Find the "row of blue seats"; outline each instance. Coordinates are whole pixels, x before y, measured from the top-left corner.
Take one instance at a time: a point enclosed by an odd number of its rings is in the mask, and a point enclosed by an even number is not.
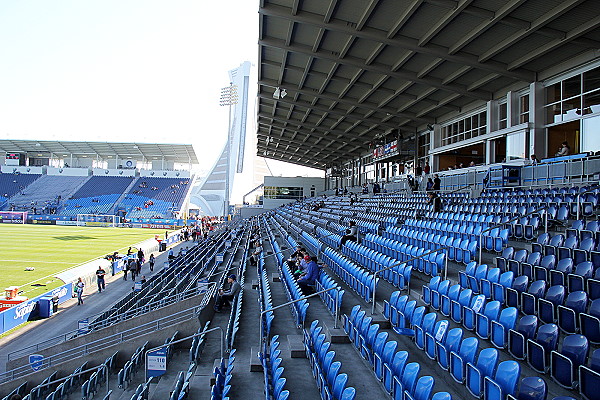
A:
[[[448,259],[460,262],[467,263],[475,258],[479,245],[480,235],[482,231],[481,227],[471,226],[448,225],[440,224],[439,228],[435,227],[404,228],[400,229],[396,228],[393,234],[390,230],[382,233],[383,238],[394,241],[388,244],[384,242],[381,244],[386,247],[390,245],[401,251],[403,246],[416,246],[428,250],[433,250],[442,247],[448,247]],[[492,238],[489,238],[492,244],[498,246],[504,246],[504,241],[499,239],[495,239],[497,243],[494,243]],[[481,239],[486,241],[486,236]]]
[[[584,192],[594,188],[591,186],[584,186],[580,187],[574,186],[572,187],[537,188],[525,189],[512,189],[508,188],[498,189],[488,189],[480,194],[480,198],[511,198],[517,196],[533,196],[544,195],[542,196],[551,195],[553,196],[558,195],[563,195],[568,194],[575,195]]]
[[[372,317],[367,317],[365,311],[360,311],[360,306],[356,305],[352,310],[350,316],[344,315],[344,329],[357,350],[371,364],[374,373],[378,380],[382,381],[385,389],[391,395],[394,400],[410,399],[419,400],[451,400],[451,395],[446,392],[433,393],[435,381],[432,376],[419,376],[421,369],[421,365],[415,362],[406,364],[409,353],[403,350],[396,352],[398,345],[396,341],[388,340],[389,336],[388,332],[379,332],[379,324],[372,324]]]
[[[577,236],[580,241],[588,237],[592,237],[595,238],[597,244],[600,239],[600,222],[596,219],[591,220],[587,221],[582,219],[576,219],[571,222],[571,227],[566,228],[566,237]]]
[[[183,400],[189,398],[190,387],[190,383],[191,379],[194,374],[196,366],[194,363],[190,363],[188,367],[187,371],[179,371],[176,378],[171,391],[170,394],[169,400]],[[141,393],[145,391],[143,387]],[[140,388],[138,385],[138,391]],[[131,400],[135,400],[133,397]]]
[[[292,272],[289,267],[284,261],[282,250],[275,238],[265,218],[263,218],[262,221],[277,260],[278,269],[287,297],[289,301],[297,300],[304,296],[298,284],[294,278]],[[297,326],[303,325],[309,305],[309,304],[305,299],[293,303],[291,308],[294,317],[295,317]]]
[[[600,268],[594,265],[592,261],[580,261],[577,265],[572,258],[564,258],[556,262],[556,258],[553,254],[542,257],[539,252],[528,253],[525,249],[519,250],[511,254],[513,249],[507,247],[503,252],[503,257],[496,258],[496,264],[500,271],[511,272],[516,276],[526,276],[531,280],[542,280],[548,282],[550,286],[561,285],[566,286],[569,292],[587,290],[593,300],[600,297]],[[494,277],[491,279],[497,279],[498,272],[494,271]]]
[[[266,345],[265,338],[269,337],[274,317],[274,312],[269,310],[273,308],[272,295],[268,279],[266,270],[264,267],[264,257],[260,256],[258,263],[258,286],[260,310],[262,314],[262,318],[260,322],[262,329],[262,338],[264,345],[260,350],[260,354],[266,354]]]
[[[316,233],[317,237],[321,242],[330,247],[337,248],[341,247],[341,242],[342,236],[319,227],[316,227]]]
[[[422,242],[421,245],[413,244],[406,244],[405,242],[380,236],[371,235],[367,235],[362,243],[367,247],[373,250],[381,253],[386,257],[390,257],[397,262],[402,262],[415,257],[420,257],[410,262],[412,268],[431,276],[436,276],[445,271],[446,265],[446,250],[442,249],[425,256],[423,254],[444,246],[442,238],[437,238],[440,242],[435,242],[436,238],[431,236],[431,242]],[[448,253],[453,251],[456,257],[457,249],[449,249]],[[405,284],[408,285],[410,281],[406,281]]]
[[[339,277],[361,297],[367,302],[371,300],[371,296],[377,283],[372,274],[336,250],[329,247],[322,252],[322,258],[325,264]]]
[[[291,270],[286,262],[278,262],[279,274],[285,290],[288,301],[294,301],[303,297],[304,295],[297,282],[294,278]],[[292,304],[291,310],[297,326],[302,326],[304,323],[309,305],[309,303],[305,298]],[[272,241],[273,248],[276,252],[279,251],[279,247],[275,241]]]
[[[152,378],[148,378],[145,382],[141,383],[137,386],[135,391],[130,398],[130,400],[148,400],[149,396],[150,389],[150,385],[152,381]]]
[[[244,251],[238,272],[239,281],[241,288],[238,295],[231,303],[231,310],[226,330],[225,340],[227,349],[233,348],[234,343],[237,332],[239,331],[243,300],[245,281],[245,273],[248,257],[250,240],[247,240],[244,249]]]
[[[547,387],[544,381],[537,377],[526,377],[522,379],[518,388],[520,377],[520,365],[514,361],[506,361],[499,363],[500,354],[498,350],[492,347],[479,350],[479,340],[475,337],[464,338],[464,332],[462,328],[455,328],[448,330],[448,320],[435,321],[434,313],[425,314],[425,306],[415,308],[417,301],[407,301],[409,297],[393,294],[389,302],[384,302],[384,314],[394,326],[400,321],[400,325],[395,326],[394,330],[400,334],[412,334],[415,338],[415,345],[425,351],[430,359],[435,360],[442,369],[449,371],[451,376],[455,381],[465,384],[468,390],[473,396],[488,399],[503,399],[511,396],[521,398],[546,400]],[[520,397],[528,392],[531,397]],[[405,359],[401,359],[397,362],[405,364]]]
[[[233,377],[232,372],[234,368],[235,357],[236,349],[232,349],[227,359],[221,359],[219,366],[214,368],[213,375],[215,379],[215,383],[211,389],[211,400],[229,400],[228,394],[231,389],[231,380]]]
[[[600,246],[596,241],[595,236],[586,236],[581,239],[581,235],[571,234],[571,236],[566,237],[562,234],[551,235],[547,233],[541,233],[532,245],[532,251],[537,251],[544,255],[548,255],[552,254],[556,255],[559,260],[563,258],[574,258],[577,263],[584,261],[593,261],[600,266]]]
[[[148,342],[145,342],[143,345],[138,347],[134,352],[130,358],[119,371],[117,375],[119,388],[126,388],[132,380],[134,376],[145,363],[145,351],[147,350]]]
[[[271,339],[268,346],[267,345],[268,352],[264,354],[261,360],[264,374],[265,394],[265,400],[287,400],[290,395],[290,391],[284,390],[287,379],[283,377],[284,368],[282,365],[281,350],[279,350],[279,335],[275,335]]]
[[[309,329],[304,331],[304,345],[307,357],[309,359],[314,377],[323,400],[354,400],[356,393],[355,388],[347,386],[348,374],[340,372],[342,365],[340,361],[334,361],[336,356],[336,352],[330,349],[330,342],[326,342],[326,335],[321,333],[323,328],[319,325],[319,320],[314,320],[311,324]]]
[[[484,264],[479,266],[469,265],[467,271],[460,273],[460,287],[482,294],[486,299],[493,299],[505,304],[510,307],[516,307],[525,315],[536,315],[545,323],[557,323],[562,330],[567,333],[576,333],[581,332],[595,342],[599,342],[600,328],[600,299],[589,301],[587,292],[581,290],[573,291],[567,295],[567,291],[563,284],[548,286],[546,280],[537,280],[529,284],[529,278],[525,275],[514,278],[513,272],[509,271],[499,275],[499,268],[489,268]],[[432,279],[430,286],[426,291],[433,290],[447,296],[451,300],[460,298],[460,292],[454,287],[449,288],[447,284],[440,286]],[[578,322],[583,318],[586,324]]]
[[[206,344],[205,337],[204,335],[200,336],[195,336],[192,340],[190,348],[188,352],[188,360],[190,364],[198,363],[201,358],[201,354]],[[207,330],[210,323],[210,321],[207,321],[206,324],[198,329],[197,333],[201,333],[202,331]]]
[[[555,306],[549,298],[539,299],[539,321],[546,323],[547,327],[540,329],[540,337],[534,338],[538,322],[538,318],[535,314],[525,315],[517,321],[517,308],[510,306],[500,311],[500,301],[491,301],[486,304],[483,295],[476,296],[475,300],[468,302],[467,298],[472,291],[466,288],[458,293],[455,285],[448,289],[449,282],[432,279],[429,285],[423,287],[423,300],[433,308],[452,318],[455,322],[459,322],[457,308],[463,308],[460,316],[466,329],[475,329],[478,336],[485,339],[489,335],[493,345],[499,348],[506,348],[516,359],[524,359],[526,354],[528,362],[536,371],[544,373],[549,371],[548,365],[552,365],[554,369],[550,374],[558,383],[566,387],[572,388],[564,378],[566,369],[571,376],[576,374],[580,366],[584,364],[588,353],[589,342],[594,338],[597,342],[600,332],[600,300],[594,303],[588,315],[583,308],[579,310],[571,308],[586,303],[576,300],[568,301],[563,305]],[[568,350],[575,345],[566,346],[558,353],[559,326],[575,324],[578,315],[581,322],[583,335],[578,335],[563,328],[569,335],[566,340],[580,343],[581,348]],[[396,293],[390,298],[388,310],[401,310],[405,301]],[[422,330],[432,329],[432,323],[425,316],[422,320]],[[552,316],[558,308],[558,326],[554,319],[544,320],[544,316],[549,312]],[[574,292],[572,296],[585,297],[585,292]],[[553,286],[555,288],[564,290],[563,286]],[[549,356],[555,362],[548,364]],[[446,307],[449,301],[452,308]],[[528,297],[523,297],[523,303]],[[564,324],[563,319],[569,321]],[[543,305],[547,311],[542,310]]]
[[[485,226],[483,225],[469,225],[459,222],[452,223],[431,221],[427,220],[416,220],[412,219],[407,221],[400,227],[394,227],[388,228],[382,234],[383,237],[401,241],[404,243],[413,245],[417,244],[421,245],[425,242],[429,242],[431,238],[439,236],[438,243],[442,241],[441,237],[456,239],[475,241],[479,241],[480,235]]]

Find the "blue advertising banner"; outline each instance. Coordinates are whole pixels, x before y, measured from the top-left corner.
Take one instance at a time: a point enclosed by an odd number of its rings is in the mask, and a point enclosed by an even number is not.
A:
[[[59,304],[71,298],[72,288],[72,283],[68,283],[41,295],[10,308],[0,313],[0,325],[1,329],[0,333],[3,333],[29,320],[38,316],[39,311],[38,300],[43,297],[58,295]]]

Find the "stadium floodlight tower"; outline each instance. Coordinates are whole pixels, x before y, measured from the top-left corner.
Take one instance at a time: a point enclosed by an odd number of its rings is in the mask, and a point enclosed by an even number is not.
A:
[[[228,106],[228,123],[226,147],[227,161],[225,179],[224,207],[223,212],[223,217],[227,218],[229,213],[230,181],[231,155],[231,146],[232,132],[231,115],[232,105],[237,104],[238,100],[237,86],[232,81],[228,86],[221,89],[220,106]]]
[[[212,216],[227,216],[229,212],[229,202],[235,174],[243,172],[245,142],[247,119],[249,80],[251,62],[245,61],[239,66],[229,71],[229,86],[222,89],[220,105],[228,107],[229,115],[227,142],[216,158],[214,165],[204,176],[194,182],[189,199],[190,208],[197,208],[201,210],[202,214]]]

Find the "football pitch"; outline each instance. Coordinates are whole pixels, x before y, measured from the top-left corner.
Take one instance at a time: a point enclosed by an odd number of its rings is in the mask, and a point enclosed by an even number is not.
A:
[[[165,230],[149,229],[115,228],[64,226],[17,225],[0,223],[0,292],[10,285],[20,286],[25,295],[30,298],[37,296],[63,284],[60,280],[53,278],[57,273],[78,265],[107,255],[117,251],[121,254],[126,254],[128,247],[147,239],[151,239],[157,234],[164,237]],[[26,267],[35,267],[34,271],[26,271]]]

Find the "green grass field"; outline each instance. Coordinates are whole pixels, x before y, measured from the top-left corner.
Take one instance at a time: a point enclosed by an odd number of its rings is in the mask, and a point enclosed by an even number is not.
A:
[[[154,238],[155,234],[164,235],[165,230],[142,229],[58,226],[22,225],[0,224],[0,236],[3,240],[0,244],[0,290],[13,285],[20,286],[26,296],[31,298],[61,285],[62,282],[53,277],[59,272],[91,260],[102,257],[117,251],[122,254],[127,252],[128,247],[147,239]],[[25,271],[25,267],[35,267],[35,271]],[[40,285],[46,286],[32,286],[31,284]]]

